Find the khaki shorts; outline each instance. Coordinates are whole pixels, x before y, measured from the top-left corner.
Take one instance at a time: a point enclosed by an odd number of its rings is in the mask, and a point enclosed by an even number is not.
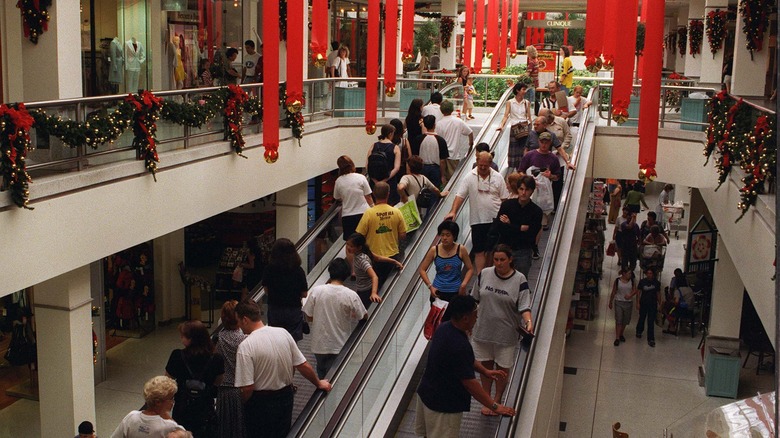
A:
[[[480,362],[489,361],[494,361],[497,366],[506,369],[512,367],[515,361],[516,354],[516,345],[504,345],[478,341],[472,339],[471,343],[474,351],[475,359]]]
[[[463,413],[445,413],[434,411],[425,406],[418,394],[417,396],[416,407],[415,430],[415,435],[431,438],[458,438],[460,433],[461,423]]]

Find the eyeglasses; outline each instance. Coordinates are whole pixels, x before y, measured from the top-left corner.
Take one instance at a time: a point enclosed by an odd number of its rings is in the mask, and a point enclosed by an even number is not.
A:
[[[491,186],[491,182],[492,174],[493,173],[489,174],[488,179],[486,180],[480,177],[478,177],[478,192],[483,192],[481,193],[490,192]]]

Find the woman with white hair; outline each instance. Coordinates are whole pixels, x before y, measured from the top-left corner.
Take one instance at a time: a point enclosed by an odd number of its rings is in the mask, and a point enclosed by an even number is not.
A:
[[[134,410],[127,414],[110,437],[113,438],[165,438],[171,432],[175,430],[185,430],[171,418],[171,411],[174,405],[174,397],[177,391],[177,383],[168,376],[156,376],[145,383],[143,390],[145,405],[143,410]]]

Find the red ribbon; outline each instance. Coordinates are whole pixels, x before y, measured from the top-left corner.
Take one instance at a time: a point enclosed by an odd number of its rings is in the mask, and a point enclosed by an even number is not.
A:
[[[397,56],[397,44],[398,4],[398,0],[386,0],[386,8],[384,25],[385,27],[385,55],[384,66],[385,72],[384,74],[385,80],[384,84],[386,92],[390,92],[395,91],[397,70],[396,62]]]
[[[497,71],[499,47],[498,40],[499,23],[498,12],[498,0],[487,0],[488,4],[487,31],[487,50],[488,54],[491,54],[490,65],[491,71],[495,73]]]
[[[496,56],[498,59],[498,69],[506,67],[507,51],[507,45],[509,12],[509,4],[508,0],[501,0],[501,13],[498,50]]]
[[[280,39],[278,21],[279,23],[279,0],[265,0],[262,4],[264,26],[262,31],[264,44],[263,69],[264,78],[263,97],[264,106],[263,123],[263,144],[267,151],[277,151],[279,147],[279,57],[279,46]]]
[[[378,80],[379,56],[380,0],[369,0],[368,5],[367,18],[368,22],[367,37],[366,82],[365,105],[365,111],[364,120],[367,126],[375,126],[377,118],[377,100]]]
[[[312,62],[321,59],[327,59],[328,39],[328,0],[312,0],[311,35],[311,41],[310,46],[312,54]],[[269,20],[264,20],[264,23],[275,24]],[[303,3],[299,6],[303,7]],[[293,26],[289,28],[295,29]],[[289,1],[288,6],[289,9]]]
[[[462,65],[471,67],[473,64],[472,44],[474,27],[474,0],[465,0],[465,24],[464,47]]]
[[[587,0],[587,15],[585,35],[585,48],[586,58],[591,59],[591,63],[595,63],[595,59],[601,56],[604,37],[605,4],[605,0]],[[586,65],[593,65],[588,63],[586,59]]]
[[[300,0],[287,1],[287,11],[288,27],[291,31],[287,32],[287,63],[286,67],[287,75],[287,90],[288,96],[301,96],[298,100],[302,100],[303,91],[304,61],[304,47],[303,32],[298,30],[304,28],[304,3]]]
[[[484,55],[483,44],[485,20],[485,0],[476,0],[475,22],[476,20],[475,31],[476,36],[474,58],[473,71],[476,73],[482,73],[482,63]]]
[[[519,0],[512,0],[512,10],[509,18],[511,22],[511,36],[510,45],[508,49],[510,56],[517,52],[518,35],[519,31],[518,29],[519,13],[520,15],[519,6]]]
[[[661,76],[663,59],[664,1],[649,1],[645,0],[642,5],[647,4],[647,9],[643,8],[645,12],[645,43],[643,61],[640,70],[643,78],[642,85],[642,98],[640,102],[638,130],[639,144],[638,165],[642,168],[647,169],[646,175],[650,176],[652,170],[654,178],[657,153],[659,113],[658,104],[661,97]]]
[[[405,60],[410,60],[413,55],[414,33],[414,7],[415,3],[414,0],[403,0],[402,7],[402,17],[401,40],[401,51]]]

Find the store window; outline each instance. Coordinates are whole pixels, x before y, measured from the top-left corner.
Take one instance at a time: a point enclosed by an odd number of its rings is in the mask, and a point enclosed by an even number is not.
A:
[[[339,43],[343,46],[348,48],[350,61],[349,72],[349,77],[365,77],[366,73],[367,18],[366,5],[360,3],[344,1],[335,1],[331,36],[331,40]]]
[[[83,92],[88,96],[135,92],[141,89],[150,88],[150,83],[153,59],[149,38],[149,8],[146,0],[83,0],[81,4],[81,36],[83,75]]]

